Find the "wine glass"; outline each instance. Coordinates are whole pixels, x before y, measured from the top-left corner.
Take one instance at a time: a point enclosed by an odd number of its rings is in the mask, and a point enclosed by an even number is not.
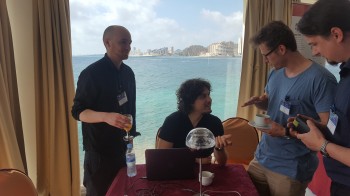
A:
[[[124,116],[126,116],[130,121],[130,123],[124,125],[124,129],[126,132],[126,136],[123,137],[124,141],[128,141],[133,140],[133,136],[129,135],[129,131],[131,130],[133,123],[133,118],[131,114],[124,114]]]

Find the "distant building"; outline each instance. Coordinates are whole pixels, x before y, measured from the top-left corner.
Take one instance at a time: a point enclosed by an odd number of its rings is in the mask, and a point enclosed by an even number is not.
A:
[[[169,49],[168,47],[168,52],[170,55],[174,54],[174,47],[170,47]]]
[[[222,42],[218,43],[214,43],[208,46],[208,50],[209,56],[234,56],[235,46],[233,42]]]
[[[145,54],[142,55],[147,56],[165,56],[169,55],[168,51],[168,47],[162,47],[164,48],[150,50],[149,48]]]
[[[130,55],[137,56],[173,56],[171,55],[180,56],[241,56],[242,54],[242,40],[240,37],[237,44],[231,41],[226,42],[224,41],[217,43],[210,44],[208,47],[206,47],[199,45],[192,45],[182,50],[178,49],[176,50],[175,51],[173,46],[169,47],[165,47],[158,49],[149,49],[145,52],[143,53],[140,49],[135,48],[134,46],[130,52]]]
[[[237,54],[239,56],[241,56],[243,52],[243,39],[241,38],[238,39]]]
[[[238,51],[238,45],[239,44],[235,43],[233,45],[233,55],[235,56],[239,56]]]
[[[130,56],[139,56],[143,55],[143,54],[140,49],[135,48],[137,47],[132,47],[134,48],[130,51]]]

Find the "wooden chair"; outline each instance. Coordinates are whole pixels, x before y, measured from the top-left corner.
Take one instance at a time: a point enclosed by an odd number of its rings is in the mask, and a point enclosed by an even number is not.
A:
[[[36,196],[38,195],[34,185],[31,180],[26,174],[21,171],[14,169],[0,169],[0,195],[3,196]]]
[[[254,158],[254,154],[258,144],[259,140],[258,131],[253,127],[248,124],[249,121],[243,118],[237,117],[229,118],[222,122],[224,129],[224,134],[230,134],[232,135],[231,139],[232,145],[225,148],[226,154],[227,152],[228,158],[227,163],[235,163],[242,164],[246,169],[251,160]]]
[[[159,134],[161,130],[161,127],[160,127],[157,132],[155,142],[155,148],[157,148],[159,140]]]

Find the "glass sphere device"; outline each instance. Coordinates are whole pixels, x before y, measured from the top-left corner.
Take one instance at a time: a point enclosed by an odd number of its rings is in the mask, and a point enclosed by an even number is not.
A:
[[[195,155],[195,157],[200,158],[208,157],[212,154],[214,146],[215,146],[215,137],[211,131],[209,129],[200,127],[199,128],[195,128],[191,130],[188,134],[186,138],[186,145]]]
[[[199,181],[200,192],[194,195],[195,196],[209,196],[207,195],[202,193],[202,158],[208,157],[208,156],[212,154],[215,144],[215,137],[212,132],[208,129],[206,128],[199,127],[193,129],[187,134],[186,141],[186,146],[193,152],[195,157],[199,158],[199,175],[200,183]]]

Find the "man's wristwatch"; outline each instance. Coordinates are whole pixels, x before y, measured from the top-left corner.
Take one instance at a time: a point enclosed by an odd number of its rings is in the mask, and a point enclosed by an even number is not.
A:
[[[224,149],[222,148],[215,147],[214,149],[217,151],[222,151]]]
[[[329,157],[329,155],[327,151],[326,152],[326,147],[329,142],[330,141],[325,140],[323,144],[320,149],[320,153],[325,157]]]
[[[285,127],[285,134],[284,138],[289,139],[290,139],[290,135],[291,136],[289,131],[289,127]]]

